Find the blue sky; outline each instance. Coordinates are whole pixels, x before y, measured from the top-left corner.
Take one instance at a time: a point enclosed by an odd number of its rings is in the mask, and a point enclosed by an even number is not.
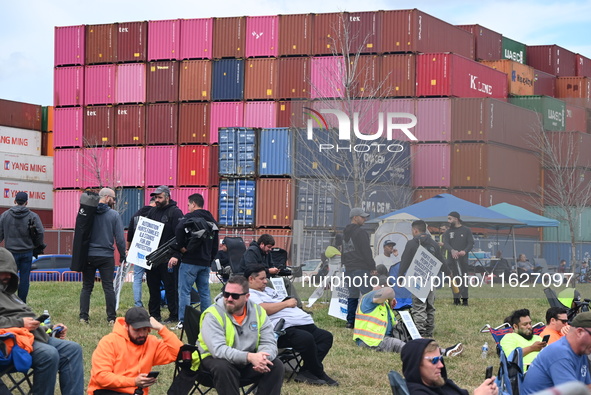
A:
[[[567,1],[515,1],[432,0],[406,1],[366,0],[364,2],[348,0],[336,1],[328,0],[324,1],[302,0],[296,1],[274,0],[243,1],[225,0],[209,2],[200,0],[168,0],[164,1],[146,0],[104,0],[93,2],[74,0],[29,0],[4,2],[0,16],[0,98],[52,106],[54,27],[87,24],[98,24],[129,21],[250,15],[264,15],[345,11],[360,11],[417,8],[452,24],[479,24],[520,42],[530,45],[557,44],[571,51],[591,58],[591,0]]]

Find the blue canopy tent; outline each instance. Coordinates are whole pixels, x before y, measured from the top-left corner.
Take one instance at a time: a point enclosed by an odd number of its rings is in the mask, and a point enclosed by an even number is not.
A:
[[[509,204],[510,203],[500,203],[489,207],[489,209],[524,223],[526,225],[515,225],[515,227],[557,227],[561,224],[558,220],[545,217],[534,213],[521,207]]]

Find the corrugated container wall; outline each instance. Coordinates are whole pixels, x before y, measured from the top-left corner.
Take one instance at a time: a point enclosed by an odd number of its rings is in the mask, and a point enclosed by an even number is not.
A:
[[[305,228],[331,228],[335,226],[334,220],[335,212],[335,186],[323,180],[309,179],[298,179],[296,185],[296,204],[295,219],[302,220]]]
[[[214,21],[213,46],[213,56],[215,59],[226,58],[239,58],[244,57],[245,51],[246,24],[245,17],[231,17],[227,18],[215,18]]]
[[[571,169],[576,167],[587,168],[591,167],[591,155],[588,154],[591,152],[591,135],[584,132],[550,132],[546,134],[553,153],[552,161],[555,161],[562,167]],[[562,170],[563,174],[568,174],[566,170]]]
[[[73,108],[55,108],[54,147],[82,147],[83,143],[83,127],[84,109],[81,107],[77,107]]]
[[[380,35],[382,30],[381,21],[382,12],[378,11],[370,11],[368,12],[349,12],[345,14],[345,26],[350,38],[348,53],[381,53],[381,46]]]
[[[295,99],[300,98],[305,99],[310,97],[310,57],[291,57],[289,58],[281,58],[277,60],[278,70],[278,86],[276,89],[276,97],[282,99]]]
[[[191,187],[189,188],[175,188],[175,194],[173,200],[177,201],[177,205],[183,212],[187,212],[188,198],[192,195],[198,193],[202,195],[204,200],[204,209],[210,211],[215,219],[217,216],[217,212],[211,211],[210,189],[202,187]]]
[[[562,101],[551,97],[543,96],[523,96],[509,98],[509,103],[516,105],[538,112],[541,115],[543,128],[549,131],[564,131],[565,125],[565,103]]]
[[[27,207],[34,209],[52,209],[54,203],[52,185],[48,183],[33,182],[12,180],[0,180],[0,188],[3,192],[0,196],[0,207],[12,207],[17,193],[24,190],[28,195]]]
[[[277,127],[285,127],[304,128],[306,125],[308,117],[304,108],[309,106],[311,102],[304,100],[298,100],[296,101],[282,101],[278,102],[277,117]]]
[[[118,211],[124,228],[127,228],[132,217],[140,208],[144,206],[144,196],[145,192],[143,189],[133,188],[122,188],[116,191],[118,199],[116,203],[116,208]]]
[[[236,140],[236,174],[239,176],[255,176],[257,171],[258,147],[257,139],[258,131],[257,129],[245,128],[235,128]]]
[[[116,147],[114,155],[114,173],[116,177],[117,186],[128,187],[143,187],[145,184],[145,147]]]
[[[41,133],[37,131],[0,126],[0,136],[3,136],[0,140],[0,152],[9,152],[17,154],[37,155],[41,154]]]
[[[226,101],[235,100],[242,100],[244,92],[244,60],[238,59],[224,59],[215,61],[213,66],[212,87],[212,100],[222,100]]]
[[[180,47],[180,19],[176,19],[172,20],[164,20],[148,21],[148,61],[159,60],[174,60],[179,59]]]
[[[83,157],[81,148],[73,148],[71,149],[56,149],[54,155],[54,179],[53,184],[55,189],[70,188],[78,188],[82,186],[81,179],[82,169],[83,165],[82,160]]]
[[[82,192],[81,190],[65,190],[61,191],[55,191],[54,194],[53,226],[56,229],[73,229],[75,225],[77,213],[77,209],[71,209],[80,206],[80,196]]]
[[[539,45],[537,46],[527,46],[527,64],[537,69],[556,76],[571,76],[575,75],[575,69],[576,61],[574,53],[557,45]]]
[[[539,194],[524,194],[518,191],[510,191],[491,188],[478,188],[476,189],[454,189],[450,192],[455,196],[486,207],[505,202],[511,204],[521,207],[540,215],[539,204],[541,203]]]
[[[279,56],[302,55],[310,55],[312,50],[312,38],[313,14],[295,14],[291,15],[279,15]]]
[[[342,42],[339,41],[343,38],[342,33],[346,16],[345,13],[323,13],[314,15],[314,26],[312,30],[312,55],[331,55],[339,53],[342,53]]]
[[[417,96],[446,96],[469,97],[484,97],[503,98],[507,97],[507,89],[506,74],[466,58],[452,54],[424,54],[417,56]]]
[[[84,146],[114,146],[115,124],[114,107],[110,106],[90,106],[85,108],[84,125]]]
[[[145,62],[147,58],[147,41],[148,23],[144,21],[140,22],[132,22],[118,23],[117,46],[117,62]]]
[[[396,54],[394,55],[384,55],[382,58],[381,73],[378,81],[382,83],[381,97],[411,97],[415,96],[416,88],[416,55],[410,54]]]
[[[585,108],[572,105],[566,104],[566,109],[565,114],[566,118],[565,123],[565,131],[577,131],[585,133],[588,131],[588,125],[587,112]]]
[[[181,62],[180,67],[179,100],[182,101],[206,101],[210,100],[211,96],[212,68],[212,63],[208,60],[192,60]]]
[[[90,64],[113,63],[117,61],[117,24],[102,24],[100,25],[86,25],[86,43],[85,47],[86,57],[86,64]]]
[[[495,69],[503,72],[507,74],[508,88],[508,95],[533,95],[534,93],[535,70],[531,67],[514,61],[505,59],[506,60],[490,61],[482,61],[481,63]]]
[[[116,83],[116,99],[117,103],[142,103],[146,101],[146,65],[143,63],[139,63],[135,64],[117,64]]]
[[[383,53],[400,52],[419,52],[424,53],[451,52],[472,59],[474,58],[474,40],[470,33],[416,9],[411,10],[400,10],[384,11],[382,15],[381,47]]]
[[[179,106],[178,142],[180,144],[208,144],[210,140],[210,103],[181,103]]]
[[[36,130],[42,130],[42,107],[38,105],[1,99],[0,100],[0,125],[8,126],[18,128]]]
[[[262,129],[259,135],[259,176],[292,176],[294,155],[293,156],[294,142],[294,131],[288,128],[276,128],[274,129]]]
[[[569,227],[567,222],[563,220],[566,216],[563,208],[556,206],[546,206],[545,209],[544,216],[561,220],[561,223],[557,231],[553,228],[544,231],[544,240],[554,242],[558,241],[565,242],[571,242],[571,237]],[[591,241],[591,207],[584,208],[576,224],[575,233],[576,240],[586,242]],[[569,255],[563,255],[559,257],[568,259],[570,252],[570,245],[567,250]]]
[[[237,226],[255,226],[256,189],[256,185],[255,181],[238,179],[236,181],[236,193],[235,216],[235,222]]]
[[[527,46],[524,44],[519,42],[503,36],[502,39],[502,59],[507,59],[523,64],[527,64]]]
[[[382,58],[377,55],[361,55],[356,60],[351,58],[348,68],[348,74],[352,76],[353,82],[350,89],[351,94],[355,97],[366,97],[373,98],[382,96],[381,91],[382,82],[379,78],[381,74],[381,70]]]
[[[333,56],[327,56],[325,57],[313,57],[311,60],[311,76],[310,80],[311,98],[326,98],[341,97],[345,94],[344,77],[346,70],[343,57]]]
[[[201,18],[199,19],[182,19],[180,22],[180,55],[179,59],[212,59],[213,35],[213,18]]]
[[[575,54],[576,64],[576,70],[575,72],[577,76],[580,76],[591,77],[591,59],[579,54]]]
[[[146,98],[148,103],[165,102],[174,102],[178,101],[179,95],[179,62],[171,61],[165,62],[152,62],[148,63],[147,78],[147,91]]]
[[[448,98],[436,98],[432,99],[416,99],[416,110],[417,124],[413,132],[420,142],[429,141],[434,141],[447,142],[451,141],[452,135],[451,131],[452,125],[451,109],[452,107],[452,99]]]
[[[277,102],[266,102],[246,102],[244,108],[244,127],[265,128],[273,128],[277,127]]]
[[[141,145],[145,144],[146,124],[146,107],[143,105],[120,105],[116,107],[115,118],[115,142],[117,146],[128,145]]]
[[[218,132],[219,128],[223,128],[242,127],[244,122],[244,102],[225,102],[223,103],[211,103],[210,135],[210,144],[214,144],[218,142]]]
[[[245,63],[245,72],[244,100],[268,100],[277,98],[278,82],[278,61],[274,58],[265,58],[263,59],[248,59]]]
[[[279,17],[276,15],[272,16],[246,16],[246,40],[245,51],[246,57],[277,57],[279,52]]]
[[[146,187],[156,187],[162,185],[174,186],[177,185],[177,156],[178,146],[146,146]]]
[[[479,25],[458,25],[457,27],[470,32],[474,38],[474,44],[475,60],[497,60],[501,59],[502,43],[502,36],[501,34]]]
[[[200,145],[179,146],[178,157],[178,176],[177,185],[182,186],[209,186],[217,184],[217,177],[218,147],[214,146]]]
[[[54,56],[54,66],[79,65],[83,65],[85,60],[85,25],[78,25],[76,26],[55,27]]]
[[[41,155],[53,157],[54,155],[54,147],[53,138],[54,134],[53,132],[49,132],[47,133],[43,133],[42,136],[42,144]]]
[[[535,78],[534,85],[534,95],[541,96],[547,96],[554,97],[555,95],[556,76],[539,70],[534,70],[534,74]]]
[[[449,143],[443,144],[428,144],[416,144],[412,146],[412,187],[417,188],[440,187],[447,188],[451,187],[451,164],[450,160],[451,152],[451,146]]]
[[[84,105],[108,104],[112,104],[116,102],[115,93],[115,85],[116,65],[112,64],[112,65],[85,66],[84,87]]]
[[[160,103],[147,105],[146,112],[146,144],[150,145],[173,144],[177,144],[178,132],[178,103]]]
[[[4,164],[0,170],[0,179],[11,179],[19,181],[29,181],[36,182],[53,183],[53,158],[48,156],[15,154],[0,151],[0,163]]]
[[[83,161],[81,183],[82,188],[97,188],[116,184],[117,177],[114,172],[114,148],[109,148],[98,147],[94,148],[82,148],[82,159]]]
[[[564,176],[565,170],[560,170],[556,171],[548,168],[544,168],[544,188],[546,192],[545,202],[547,206],[551,202],[556,202],[556,196],[568,195],[579,196],[586,193],[586,188],[588,188],[588,184],[591,180],[591,170],[581,167],[567,168],[569,176],[566,180]]]
[[[591,78],[585,77],[558,77],[556,81],[556,97],[561,98],[569,98],[582,99],[577,101],[581,105],[591,109]]]
[[[256,225],[260,227],[281,227],[286,228],[291,226],[293,219],[294,201],[292,180],[287,178],[277,179],[267,178],[257,180],[256,193]]]
[[[84,66],[74,66],[72,67],[60,67],[54,69],[54,106],[79,106],[84,104]]]

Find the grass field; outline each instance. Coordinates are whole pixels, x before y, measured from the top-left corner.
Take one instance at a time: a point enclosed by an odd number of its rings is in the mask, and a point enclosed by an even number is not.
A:
[[[484,324],[499,325],[513,309],[530,308],[533,322],[544,321],[545,313],[549,306],[541,285],[534,288],[493,288],[471,289],[470,307],[453,306],[450,289],[437,290],[435,339],[444,347],[461,341],[466,350],[460,357],[446,359],[448,375],[462,387],[472,390],[480,384],[483,379],[486,366],[493,365],[496,371],[499,362],[490,334],[478,333]],[[317,325],[332,332],[334,336],[334,345],[324,362],[327,373],[340,382],[340,387],[318,387],[292,382],[284,383],[283,394],[307,394],[323,395],[347,393],[358,394],[391,394],[386,374],[392,369],[401,371],[400,355],[379,353],[357,347],[352,340],[352,331],[344,327],[344,322],[327,315],[329,305],[321,300],[310,308]],[[90,325],[78,324],[79,295],[82,284],[73,282],[32,282],[29,297],[29,305],[38,313],[48,308],[53,323],[62,322],[69,327],[68,338],[81,344],[84,350],[85,376],[86,384],[89,379],[92,353],[101,337],[110,332],[112,328],[107,324],[101,285],[97,283],[91,299]],[[161,372],[158,381],[149,392],[154,395],[165,394],[172,380],[173,365],[153,368]],[[132,283],[125,283],[122,293],[122,300],[118,313],[121,317],[133,304]],[[591,284],[580,284],[576,286],[584,297],[591,296]],[[489,343],[490,351],[486,360],[481,359],[481,347],[485,341]],[[308,288],[299,289],[301,298],[306,299],[312,290]],[[144,284],[144,303],[147,304],[148,291]],[[212,285],[212,293],[219,291],[219,285]],[[163,312],[162,317],[167,317],[167,312]]]

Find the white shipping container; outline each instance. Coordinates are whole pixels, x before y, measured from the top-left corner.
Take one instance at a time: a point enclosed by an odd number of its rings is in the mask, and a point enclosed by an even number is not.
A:
[[[41,156],[41,150],[42,136],[40,131],[0,126],[0,152],[4,152],[33,155]]]
[[[15,205],[14,201],[17,193],[22,191],[27,193],[29,198],[27,207],[34,209],[53,209],[53,185],[50,183],[40,183],[16,181],[4,180],[0,180],[0,188],[2,188],[2,194],[0,200],[0,207],[11,207]]]
[[[5,179],[10,179],[22,181],[47,182],[53,183],[53,157],[32,155],[16,154],[0,152],[0,161],[2,164],[0,171],[0,178]]]

